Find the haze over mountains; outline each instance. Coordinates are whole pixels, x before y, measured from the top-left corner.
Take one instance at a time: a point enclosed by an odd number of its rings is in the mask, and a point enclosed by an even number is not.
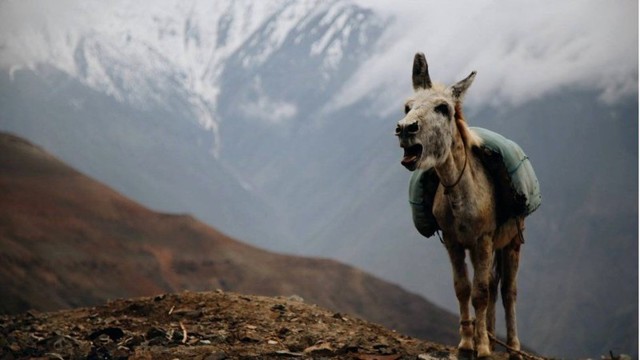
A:
[[[560,356],[598,356],[609,351],[637,354],[637,245],[637,132],[637,36],[621,36],[638,20],[619,13],[637,14],[637,5],[627,1],[614,11],[586,4],[583,14],[601,13],[601,23],[585,16],[571,17],[566,30],[544,39],[542,28],[554,29],[562,13],[535,11],[515,38],[504,41],[512,46],[457,47],[453,56],[443,38],[467,39],[453,29],[438,31],[441,20],[433,19],[432,31],[396,39],[401,20],[347,1],[237,1],[169,2],[165,5],[77,3],[58,8],[53,5],[2,3],[0,13],[23,20],[18,27],[8,18],[0,35],[0,127],[40,144],[73,166],[153,209],[191,214],[233,236],[264,248],[289,253],[329,257],[350,263],[421,294],[452,311],[457,311],[446,252],[436,240],[421,238],[412,226],[407,201],[408,173],[399,165],[400,151],[392,134],[406,95],[410,93],[410,66],[414,51],[426,51],[433,79],[451,81],[479,65],[478,79],[467,95],[466,115],[471,125],[491,128],[520,143],[531,159],[542,186],[543,206],[529,218],[520,276],[519,324],[522,341],[542,353]],[[553,56],[564,67],[548,73],[520,71],[518,58],[537,64]],[[581,25],[608,36],[619,35],[620,46],[600,49],[607,41],[591,42],[580,33]],[[603,66],[594,54],[617,56],[617,66]],[[492,7],[470,6],[470,13],[479,17]],[[489,44],[508,35],[486,36]],[[569,12],[571,4],[548,8]],[[596,80],[583,80],[593,68]],[[497,23],[509,26],[507,13]],[[554,89],[546,85],[562,79]],[[483,27],[479,34],[494,34]]]
[[[457,342],[457,317],[418,296],[354,268],[328,259],[315,259],[277,254],[246,245],[228,237],[190,216],[152,212],[109,188],[70,168],[40,148],[17,137],[0,132],[0,184],[3,196],[0,202],[0,237],[2,268],[0,272],[0,288],[4,296],[0,302],[0,313],[15,313],[35,309],[42,311],[101,304],[109,299],[139,297],[186,290],[200,291],[217,289],[274,296],[300,296],[308,302],[362,317],[407,334],[453,345]]]

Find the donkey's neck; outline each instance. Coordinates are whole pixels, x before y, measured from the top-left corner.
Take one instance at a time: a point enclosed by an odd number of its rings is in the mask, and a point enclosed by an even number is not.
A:
[[[445,161],[435,167],[436,173],[438,174],[441,183],[445,189],[445,193],[452,209],[455,215],[467,198],[472,195],[472,190],[473,176],[471,166],[467,163],[472,161],[460,134],[456,133],[452,147]]]

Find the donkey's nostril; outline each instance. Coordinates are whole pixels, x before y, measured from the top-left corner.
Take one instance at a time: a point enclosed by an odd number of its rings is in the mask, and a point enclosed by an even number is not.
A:
[[[415,122],[407,126],[407,132],[410,134],[414,134],[418,133],[419,129],[419,126],[417,122]]]
[[[401,135],[402,131],[402,126],[398,124],[395,130],[395,135],[397,136]]]

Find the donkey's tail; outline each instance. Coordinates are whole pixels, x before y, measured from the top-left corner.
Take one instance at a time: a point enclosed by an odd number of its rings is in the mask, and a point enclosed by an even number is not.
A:
[[[497,249],[494,253],[493,269],[492,273],[491,284],[491,290],[494,303],[497,299],[497,293],[500,283],[504,277],[505,274],[504,269],[504,253],[503,249]]]

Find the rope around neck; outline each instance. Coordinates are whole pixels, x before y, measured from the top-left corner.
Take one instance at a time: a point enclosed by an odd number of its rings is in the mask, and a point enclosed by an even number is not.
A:
[[[459,175],[456,181],[451,185],[447,185],[443,183],[441,179],[441,183],[444,188],[445,188],[445,192],[444,190],[445,195],[449,194],[452,189],[460,182],[463,175],[465,171],[467,164],[467,160],[468,156],[466,146],[466,145],[463,140],[463,146],[464,150],[465,158],[464,164],[462,170]]]

